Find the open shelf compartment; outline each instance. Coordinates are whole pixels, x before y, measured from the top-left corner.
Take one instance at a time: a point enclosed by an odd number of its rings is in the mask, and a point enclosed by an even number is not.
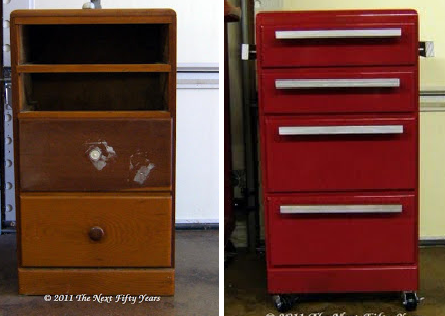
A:
[[[169,64],[168,40],[169,24],[98,24],[94,25],[84,24],[55,25],[49,24],[47,25],[22,25],[20,30],[21,36],[20,64]]]
[[[20,74],[21,96],[21,111],[168,111],[168,73],[130,73],[26,73]]]

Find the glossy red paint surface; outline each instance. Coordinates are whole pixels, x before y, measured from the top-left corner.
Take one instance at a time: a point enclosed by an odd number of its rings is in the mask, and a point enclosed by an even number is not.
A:
[[[308,293],[394,291],[416,290],[418,285],[418,162],[418,35],[417,13],[413,10],[353,10],[349,11],[264,12],[257,15],[257,47],[261,168],[265,216],[268,287],[268,293]],[[275,30],[302,30],[388,28],[401,27],[401,38],[359,39],[275,40]],[[401,86],[392,88],[363,88],[276,90],[275,79],[313,79],[390,78],[400,78]],[[402,204],[403,212],[396,214],[367,214],[281,215],[278,208],[284,203],[296,205],[347,204]],[[279,126],[335,126],[372,125],[403,125],[403,134],[381,135],[279,136],[278,131]]]
[[[418,270],[417,265],[387,265],[383,266],[377,265],[360,267],[354,266],[344,266],[334,267],[330,266],[322,267],[310,267],[269,269],[267,278],[268,280],[268,292],[272,294],[279,293],[337,293],[342,292],[347,293],[358,292],[415,291],[418,287]]]
[[[414,241],[416,233],[415,222],[415,199],[413,194],[389,194],[311,194],[280,196],[275,195],[267,197],[267,208],[271,248],[269,250],[270,265],[274,267],[280,266],[303,265],[337,265],[360,264],[399,264],[414,263],[416,254]],[[402,213],[374,214],[280,214],[280,206],[285,205],[402,205]],[[273,245],[284,245],[288,247],[277,247]]]
[[[335,191],[401,189],[413,189],[416,185],[416,167],[417,141],[417,128],[415,118],[403,116],[350,116],[346,117],[334,116],[303,117],[298,116],[281,116],[277,117],[266,117],[264,126],[266,135],[265,144],[267,148],[266,159],[266,175],[267,179],[266,188],[268,192],[327,191]],[[279,135],[279,127],[332,126],[368,126],[370,125],[380,126],[397,125],[403,126],[403,134],[359,135]]]
[[[260,60],[263,67],[298,67],[321,66],[351,66],[374,65],[411,65],[416,63],[417,57],[417,16],[413,11],[400,15],[395,15],[381,11],[380,14],[346,13],[326,11],[312,12],[288,12],[269,14],[259,14],[257,19],[258,35],[261,39],[261,45],[258,50]],[[379,38],[316,39],[276,39],[275,31],[328,30],[353,30],[386,29],[401,28],[401,37]]]
[[[412,92],[417,86],[415,71],[410,67],[364,67],[354,68],[326,68],[266,70],[262,72],[262,94],[264,103],[264,112],[273,114],[290,113],[340,113],[347,112],[351,113],[370,112],[406,112],[415,111],[418,102],[412,98]],[[344,88],[340,89],[330,88],[302,89],[276,89],[275,84],[276,80],[286,79],[386,79],[395,78],[400,80],[400,87],[380,88]]]

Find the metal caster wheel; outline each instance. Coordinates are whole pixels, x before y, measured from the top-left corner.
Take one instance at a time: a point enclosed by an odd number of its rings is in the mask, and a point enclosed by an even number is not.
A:
[[[283,313],[289,311],[292,307],[294,302],[294,298],[290,295],[274,295],[272,298],[275,306],[277,310],[278,311]]]
[[[403,304],[405,308],[406,311],[415,311],[417,308],[418,303],[421,301],[417,296],[417,293],[415,292],[403,292]]]

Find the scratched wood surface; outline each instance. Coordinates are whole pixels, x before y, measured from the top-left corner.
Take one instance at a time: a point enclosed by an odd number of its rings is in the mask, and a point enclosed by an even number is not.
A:
[[[115,196],[96,194],[89,194],[82,197],[61,195],[31,196],[20,196],[22,218],[21,222],[22,262],[22,267],[171,267],[171,197],[154,195],[144,196],[139,195]],[[103,236],[97,240],[92,240],[89,235],[90,229],[98,226],[103,232]]]
[[[20,186],[22,191],[91,191],[154,190],[163,190],[171,187],[172,161],[171,137],[172,137],[171,119],[145,119],[141,118],[125,119],[35,119],[20,119],[19,152]],[[92,151],[100,152],[100,159],[95,161],[89,156]]]

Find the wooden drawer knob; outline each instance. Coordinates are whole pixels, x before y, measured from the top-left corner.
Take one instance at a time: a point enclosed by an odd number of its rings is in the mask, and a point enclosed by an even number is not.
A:
[[[104,235],[104,231],[101,227],[95,226],[91,228],[90,228],[89,232],[89,236],[91,240],[96,241],[97,241],[101,240]]]

